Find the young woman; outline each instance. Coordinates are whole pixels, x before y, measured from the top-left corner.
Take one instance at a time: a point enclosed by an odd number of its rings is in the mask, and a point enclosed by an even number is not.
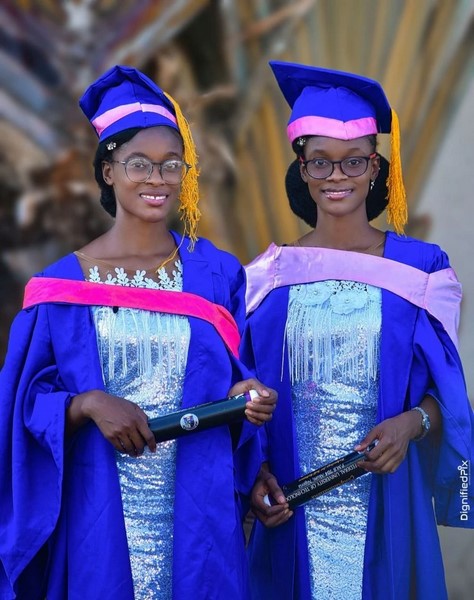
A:
[[[271,422],[265,425],[266,458],[251,497],[257,518],[250,545],[253,598],[305,599],[314,598],[374,599],[447,598],[436,524],[473,527],[472,494],[469,472],[472,457],[474,421],[455,344],[461,290],[444,252],[437,246],[403,236],[406,208],[400,162],[397,118],[378,83],[356,75],[288,63],[271,62],[273,72],[292,110],[287,131],[297,157],[287,173],[287,190],[293,211],[313,228],[290,246],[271,246],[248,267],[248,314],[244,356],[257,367],[257,375],[277,389],[280,401]],[[281,486],[354,450],[364,455],[358,478],[313,499],[291,512]],[[391,167],[376,151],[376,133],[392,133]],[[382,232],[369,223],[386,208],[395,232]]]
[[[244,314],[245,273],[236,259],[195,235],[199,217],[196,155],[189,128],[176,103],[142,73],[131,67],[115,66],[87,89],[79,104],[100,137],[94,164],[103,206],[116,220],[110,230],[77,252],[62,259],[31,280],[26,289],[24,308],[13,325],[7,358],[0,376],[0,479],[0,595],[2,599],[95,599],[246,598],[247,582],[241,502],[255,478],[261,461],[256,426],[270,419],[275,405],[275,393],[251,378],[239,360],[237,351]],[[260,395],[246,406],[246,422],[210,429],[157,445],[147,419],[253,389]],[[181,210],[186,236],[169,230],[167,224],[176,205]]]

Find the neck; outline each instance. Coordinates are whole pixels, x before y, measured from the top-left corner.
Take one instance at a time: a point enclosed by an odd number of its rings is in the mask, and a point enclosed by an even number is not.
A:
[[[384,235],[381,231],[371,226],[367,220],[357,225],[339,220],[329,220],[325,222],[318,221],[315,229],[303,237],[300,241],[301,245],[308,246],[313,246],[351,251],[358,251],[371,250],[375,245],[383,243]]]
[[[113,226],[109,231],[107,235],[107,241],[110,247],[114,249],[116,254],[121,254],[131,256],[144,257],[154,255],[167,254],[172,251],[175,245],[174,239],[169,231],[165,222],[153,223],[145,223],[141,222],[138,226],[135,224],[131,227],[119,222],[115,222]]]

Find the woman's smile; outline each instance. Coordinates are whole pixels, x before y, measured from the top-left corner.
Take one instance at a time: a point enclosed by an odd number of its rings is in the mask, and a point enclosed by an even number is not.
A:
[[[328,189],[323,189],[322,192],[327,199],[336,201],[341,200],[346,198],[352,194],[353,188],[348,188],[340,189],[330,188]]]
[[[162,192],[158,193],[147,192],[143,192],[138,195],[145,201],[147,205],[155,207],[162,207],[169,195]]]

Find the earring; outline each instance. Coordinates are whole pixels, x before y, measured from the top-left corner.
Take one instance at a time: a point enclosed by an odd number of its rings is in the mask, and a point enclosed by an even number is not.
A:
[[[375,183],[375,180],[371,180],[370,185],[370,191],[372,191],[374,187]]]

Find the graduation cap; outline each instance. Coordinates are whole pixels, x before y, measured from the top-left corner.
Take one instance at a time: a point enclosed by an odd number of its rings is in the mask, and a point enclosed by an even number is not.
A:
[[[401,234],[407,219],[406,195],[403,182],[400,155],[400,138],[398,118],[395,112],[391,107],[381,86],[377,81],[355,74],[316,67],[271,60],[270,65],[281,90],[291,109],[291,113],[286,132],[291,143],[302,137],[317,135],[345,140],[349,140],[377,133],[391,133],[391,156],[388,180],[388,222],[393,224],[395,230]]]
[[[144,128],[163,125],[179,130],[173,104],[156,84],[144,74],[132,67],[126,66],[115,66],[106,72],[87,88],[79,102],[81,108],[95,129],[100,142],[123,130],[138,127]]]
[[[193,167],[181,184],[180,201],[180,210],[185,223],[185,231],[195,242],[197,225],[200,215],[197,205],[199,199],[197,157],[196,150],[189,125],[176,101],[143,73],[134,67],[117,65],[107,71],[88,87],[79,101],[80,107],[92,125],[101,143],[107,140],[113,143],[113,136],[125,130],[135,128],[146,128],[158,126],[168,126],[178,131],[183,139],[183,160]]]

